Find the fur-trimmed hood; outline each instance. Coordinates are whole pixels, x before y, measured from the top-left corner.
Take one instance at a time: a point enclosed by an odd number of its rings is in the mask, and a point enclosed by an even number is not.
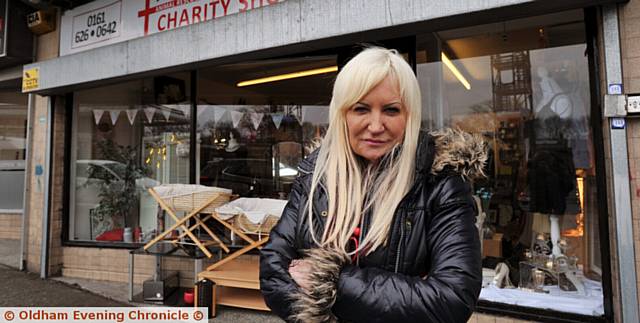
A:
[[[480,135],[467,133],[459,129],[448,128],[444,128],[433,132],[420,131],[418,149],[416,155],[416,173],[424,173],[427,169],[431,175],[437,176],[446,172],[453,172],[458,173],[466,179],[476,179],[485,177],[484,168],[488,158],[487,149],[487,144]],[[299,168],[305,173],[312,173],[314,169],[315,163],[318,153],[318,149],[315,149],[307,158],[300,163]],[[315,148],[319,148],[319,143],[316,143]]]
[[[467,133],[459,129],[447,128],[427,133],[421,133],[421,141],[418,149],[416,166],[419,173],[429,168],[429,173],[436,176],[445,172],[454,172],[460,174],[466,179],[476,179],[485,177],[484,168],[488,158],[487,145],[483,138],[480,135]],[[428,142],[426,145],[424,141]]]

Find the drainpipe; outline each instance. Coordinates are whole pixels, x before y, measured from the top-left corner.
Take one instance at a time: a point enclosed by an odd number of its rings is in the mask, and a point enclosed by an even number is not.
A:
[[[34,94],[29,94],[27,106],[28,111],[27,116],[27,127],[25,143],[25,168],[23,202],[23,206],[21,230],[20,258],[19,267],[20,271],[26,271],[27,252],[28,229],[30,202],[30,177],[32,166],[31,152],[32,124],[34,116],[33,117]]]
[[[52,160],[51,156],[53,143],[53,121],[54,115],[53,111],[55,102],[55,97],[52,96],[48,97],[46,120],[47,118],[47,131],[45,145],[45,157],[44,174],[45,182],[44,187],[45,191],[43,200],[44,202],[42,216],[42,232],[40,266],[40,278],[45,279],[48,277],[49,236],[49,230],[51,202],[51,190]]]
[[[605,66],[607,91],[604,102],[604,117],[608,121],[611,149],[611,158],[613,205],[615,211],[617,256],[619,267],[619,284],[621,311],[622,318],[619,322],[630,323],[640,322],[638,310],[638,301],[632,216],[627,138],[626,133],[626,98],[624,94],[622,75],[622,70],[619,33],[618,8],[616,4],[602,6],[602,16]]]

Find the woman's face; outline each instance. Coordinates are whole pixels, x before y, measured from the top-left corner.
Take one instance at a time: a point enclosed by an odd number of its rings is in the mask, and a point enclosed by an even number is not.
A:
[[[408,113],[402,102],[397,84],[391,77],[387,77],[347,111],[346,118],[350,146],[355,153],[371,162],[374,162],[391,150],[394,145],[402,142]]]

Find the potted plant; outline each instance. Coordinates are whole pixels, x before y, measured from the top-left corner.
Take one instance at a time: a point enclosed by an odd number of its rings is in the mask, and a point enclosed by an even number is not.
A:
[[[138,180],[151,175],[151,169],[145,165],[139,162],[137,147],[118,145],[109,138],[98,142],[97,150],[101,159],[90,164],[87,169],[89,179],[93,179],[92,183],[96,184],[98,188],[99,204],[91,211],[91,224],[92,236],[95,237],[107,231],[118,228],[122,228],[126,225],[132,225],[127,223],[127,215],[138,207],[139,200],[142,187],[137,184]]]

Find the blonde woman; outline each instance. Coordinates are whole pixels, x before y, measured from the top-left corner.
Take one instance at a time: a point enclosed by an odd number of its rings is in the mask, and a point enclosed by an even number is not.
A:
[[[420,131],[421,101],[419,86],[412,69],[396,51],[369,47],[349,61],[337,76],[330,105],[330,124],[320,147],[299,165],[299,175],[290,194],[289,201],[278,225],[272,230],[269,241],[261,251],[260,288],[268,306],[283,319],[293,322],[466,322],[472,313],[481,288],[481,262],[478,232],[474,225],[476,211],[469,180],[483,175],[482,169],[487,157],[484,144],[481,139],[459,131],[445,130],[428,134]]]

